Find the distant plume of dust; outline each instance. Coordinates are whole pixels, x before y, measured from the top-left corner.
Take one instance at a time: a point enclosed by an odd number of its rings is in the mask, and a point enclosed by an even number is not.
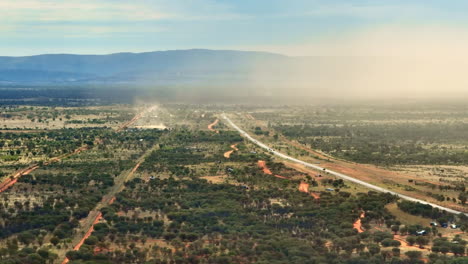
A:
[[[312,96],[349,97],[428,98],[435,97],[468,97],[468,29],[437,26],[414,27],[400,26],[386,26],[375,29],[362,31],[354,34],[325,39],[306,45],[293,46],[288,48],[302,54],[310,54],[310,58],[304,59],[290,67],[285,71],[275,73],[275,86],[282,87],[284,94],[293,93]],[[259,65],[252,80],[255,85],[264,87],[265,91],[269,89],[263,77],[268,75],[272,76],[272,67],[268,65]]]

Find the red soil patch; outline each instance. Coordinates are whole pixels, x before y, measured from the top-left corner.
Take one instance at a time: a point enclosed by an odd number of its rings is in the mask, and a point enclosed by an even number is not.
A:
[[[123,211],[118,211],[116,214],[119,216],[124,216],[127,214]]]
[[[320,194],[312,192],[310,194],[313,198],[317,200],[320,199]]]
[[[232,150],[225,152],[223,156],[228,159],[230,158],[230,156],[234,151],[235,150]]]
[[[110,250],[105,248],[99,247],[95,247],[93,251],[94,254],[106,253],[110,252]]]
[[[272,175],[273,174],[270,169],[266,166],[266,162],[262,160],[259,160],[258,162],[258,166],[262,169],[265,174],[267,174]]]
[[[365,231],[363,230],[362,227],[361,219],[365,217],[365,214],[366,213],[362,212],[359,218],[354,222],[353,227],[359,232],[357,233],[361,233]]]
[[[231,145],[231,149],[232,147],[235,151],[239,151],[239,149],[237,147],[238,143]]]
[[[108,204],[110,205],[114,203],[116,199],[116,197],[112,197],[109,201]]]
[[[309,193],[313,198],[317,200],[320,199],[320,194],[312,192],[309,192],[309,184],[304,182],[301,182],[298,188],[298,189],[300,192]]]
[[[136,165],[132,170],[130,176],[134,174],[132,173],[135,173],[137,169],[138,169],[141,164],[141,162],[137,163]]]
[[[265,174],[272,175],[276,177],[281,179],[285,179],[289,180],[289,178],[279,175],[273,175],[273,174],[270,169],[266,166],[266,162],[262,160],[259,160],[258,162],[258,166],[262,169]]]
[[[309,193],[309,184],[305,183],[306,182],[301,182],[298,188],[298,189],[300,192]]]
[[[208,125],[208,129],[211,131],[216,132],[214,133],[219,133],[219,131],[212,128],[214,127],[214,126],[218,124],[219,120],[220,119],[216,119],[214,122]]]
[[[238,144],[234,144],[230,146],[233,150],[228,151],[224,153],[224,157],[226,158],[230,158],[230,156],[234,151],[238,151],[239,149],[235,146]]]

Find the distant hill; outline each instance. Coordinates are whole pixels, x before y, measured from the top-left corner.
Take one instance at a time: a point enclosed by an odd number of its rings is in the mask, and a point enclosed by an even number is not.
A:
[[[273,53],[241,51],[192,49],[138,53],[120,53],[105,55],[84,55],[56,54],[19,57],[0,57],[0,86],[16,86],[101,87],[120,87],[134,90],[142,87],[148,90],[180,96],[204,98],[208,96],[227,97],[240,96],[316,98],[321,96],[341,98],[386,97],[404,98],[409,97],[457,97],[468,95],[464,67],[466,63],[463,59],[457,60],[450,58],[429,58],[389,56],[377,57],[339,56],[290,57]]]
[[[265,65],[283,65],[291,63],[292,59],[288,57],[276,54],[260,52],[199,50],[175,50],[173,51],[164,51],[140,53],[119,53],[107,55],[82,55],[60,54],[42,55],[22,57],[0,57],[0,82],[16,84],[35,83],[45,84],[50,83],[148,83],[173,84],[224,82],[243,83],[249,81],[256,69]]]

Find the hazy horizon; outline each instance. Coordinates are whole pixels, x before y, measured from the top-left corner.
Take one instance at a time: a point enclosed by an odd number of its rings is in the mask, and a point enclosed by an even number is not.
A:
[[[31,0],[18,2],[7,0],[0,3],[0,8],[7,11],[0,19],[3,23],[0,27],[0,54],[7,56],[27,56],[43,54],[96,54],[133,53],[174,50],[200,49],[268,52],[287,56],[301,61],[289,66],[273,65],[267,62],[246,66],[242,81],[234,84],[257,89],[264,95],[298,93],[305,96],[392,97],[431,98],[468,96],[468,84],[464,70],[468,65],[468,21],[463,11],[468,7],[468,3],[459,0],[446,2],[420,0],[383,2],[360,0],[271,1],[267,4],[257,1],[196,0],[187,2],[183,1],[148,0],[136,1],[83,1]],[[203,76],[210,76],[217,80],[196,84],[229,88],[232,82],[213,72],[202,72]],[[155,77],[154,86],[166,85]],[[203,68],[202,57],[197,65]],[[170,73],[177,77],[177,70]],[[11,70],[7,67],[0,70]]]

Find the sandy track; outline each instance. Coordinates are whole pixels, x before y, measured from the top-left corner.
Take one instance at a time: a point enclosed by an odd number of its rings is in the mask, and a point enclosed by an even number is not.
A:
[[[359,218],[355,221],[353,225],[354,229],[355,229],[359,232],[357,233],[363,233],[364,231],[362,227],[362,221],[361,223],[362,218],[366,217],[365,216],[365,214],[366,213],[362,212]]]
[[[300,192],[309,193],[309,184],[304,182],[301,182],[298,188],[298,189]]]
[[[301,192],[310,194],[314,199],[319,200],[320,198],[320,194],[314,192],[310,192],[309,189],[309,184],[304,182],[301,182],[299,185],[298,190]]]
[[[265,174],[267,174],[272,175],[273,174],[270,169],[266,166],[266,162],[262,160],[260,160],[258,161],[258,165],[262,170]]]
[[[462,213],[468,216],[468,213],[456,210],[433,203],[404,194],[395,192],[385,188],[370,183],[360,179],[355,178],[343,173],[347,173],[346,170],[342,172],[337,172],[333,170],[327,169],[320,166],[291,157],[273,149],[261,142],[255,139],[246,132],[240,128],[235,124],[223,113],[223,117],[227,122],[228,124],[236,130],[243,136],[253,143],[269,152],[270,153],[279,157],[283,159],[298,163],[310,168],[321,171],[326,170],[330,174],[343,179],[376,191],[387,193],[397,196],[402,199],[414,202],[418,202],[424,204],[429,205],[435,208],[446,211],[453,214],[460,214]]]
[[[211,131],[216,132],[214,133],[219,133],[219,131],[214,129],[213,127],[217,125],[219,121],[219,119],[216,119],[213,123],[209,124],[207,128]]]
[[[238,144],[234,144],[230,146],[232,149],[232,150],[225,152],[224,155],[225,158],[229,159],[231,154],[235,151],[236,151],[240,150],[236,147],[237,145]]]
[[[270,169],[266,166],[266,162],[262,160],[259,160],[258,162],[258,166],[262,169],[265,174],[272,175],[275,177],[282,179],[284,179],[291,180],[288,178],[280,175],[274,174],[272,173]]]
[[[98,211],[95,215],[95,217],[93,213],[93,220],[91,225],[88,230],[79,242],[75,245],[73,249],[74,251],[78,251],[84,243],[87,238],[89,238],[94,230],[94,226],[102,219],[102,214],[99,212]],[[65,257],[65,258],[62,262],[62,264],[67,264],[69,261],[69,259]]]
[[[75,251],[79,250],[83,244],[86,239],[89,238],[89,237],[94,230],[94,225],[95,225],[99,222],[102,217],[102,213],[99,212],[95,219],[94,220],[92,225],[83,237],[82,239],[74,248]]]
[[[96,206],[88,215],[84,220],[81,225],[82,226],[81,230],[87,230],[84,236],[80,238],[78,235],[80,230],[77,231],[76,236],[72,240],[73,250],[78,251],[83,244],[86,239],[91,235],[94,230],[94,226],[102,219],[102,214],[100,211],[104,206],[110,205],[116,200],[115,195],[119,192],[124,188],[124,183],[132,177],[137,170],[141,164],[142,160],[149,152],[146,152],[139,160],[135,166],[127,173],[122,173],[116,181],[116,183],[109,193],[104,196],[101,202],[96,205]],[[62,253],[64,260],[60,263],[65,264],[69,262],[68,258],[64,257],[65,252]]]
[[[145,113],[151,112],[157,108],[157,106],[152,106],[135,115],[132,119],[120,125],[116,130],[118,132],[119,132],[127,128],[133,124],[138,120],[143,117]]]

